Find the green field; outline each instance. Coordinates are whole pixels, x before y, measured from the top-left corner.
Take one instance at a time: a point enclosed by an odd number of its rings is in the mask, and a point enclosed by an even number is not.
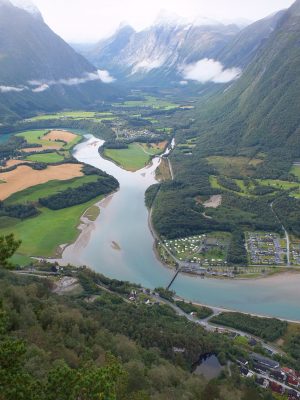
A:
[[[64,145],[63,148],[64,150],[68,150],[72,149],[75,146],[82,140],[82,136],[79,136],[79,135],[70,142]]]
[[[300,165],[294,165],[291,170],[290,172],[295,175],[299,180],[300,178]]]
[[[163,153],[165,146],[168,143],[166,142],[162,144],[148,144],[140,143],[139,145],[143,148],[146,153],[150,153],[152,155],[159,155]]]
[[[34,130],[22,132],[17,134],[16,136],[25,138],[26,142],[33,145],[36,144],[48,146],[51,145],[51,142],[47,140],[44,140],[43,137],[49,130],[44,130]]]
[[[30,118],[29,121],[45,121],[49,120],[66,119],[80,120],[87,119],[97,120],[99,121],[112,120],[116,118],[111,112],[100,112],[74,111],[71,111],[67,112],[62,112],[54,114],[49,114],[41,115],[34,117]]]
[[[65,181],[54,180],[49,182],[31,187],[23,191],[14,194],[8,198],[5,202],[10,205],[16,203],[36,202],[42,197],[46,197],[52,195],[69,188],[75,188],[80,186],[86,183],[94,182],[99,178],[94,175],[89,175]]]
[[[78,233],[77,227],[79,223],[80,218],[86,210],[102,197],[94,199],[87,203],[56,211],[45,208],[40,209],[41,213],[39,216],[21,221],[11,219],[9,226],[0,229],[0,236],[9,234],[13,232],[16,238],[23,241],[17,253],[18,256],[35,256],[48,257],[55,256],[57,248],[61,244],[73,242],[76,238]],[[1,217],[0,220],[1,225]]]
[[[247,157],[229,157],[215,156],[207,157],[207,161],[212,165],[218,170],[220,174],[224,174],[225,170],[227,176],[236,177],[234,176],[241,175],[250,176],[253,174],[253,170],[264,160],[258,159],[251,159]]]
[[[142,147],[137,143],[133,143],[129,145],[128,149],[104,149],[104,156],[113,161],[124,169],[130,171],[136,171],[142,168],[148,164],[151,156],[145,153]]]
[[[60,162],[64,160],[64,157],[55,152],[51,153],[39,153],[26,157],[26,160],[33,161],[33,162],[50,163],[55,163]]]
[[[151,96],[146,96],[145,95],[144,100],[132,100],[126,101],[122,103],[115,103],[116,106],[123,107],[147,107],[155,109],[169,110],[174,109],[179,107],[178,104],[177,104],[161,99]]]
[[[286,190],[295,189],[300,188],[300,184],[296,182],[292,182],[280,180],[264,179],[265,180],[258,179],[260,180],[257,180],[261,185],[274,187],[279,189]]]

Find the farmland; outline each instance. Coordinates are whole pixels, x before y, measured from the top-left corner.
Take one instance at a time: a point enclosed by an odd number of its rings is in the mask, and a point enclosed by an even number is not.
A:
[[[7,199],[6,202],[7,204],[11,204],[23,202],[37,202],[39,198],[48,196],[52,195],[69,188],[75,188],[80,186],[86,183],[94,182],[97,180],[97,176],[93,175],[88,176],[84,176],[64,181],[57,180],[53,180],[43,184],[33,186],[27,189],[14,194]]]
[[[237,175],[252,176],[257,166],[264,161],[261,159],[251,159],[247,157],[229,157],[215,156],[207,157],[207,161],[217,169],[219,173],[223,174],[226,170],[226,174],[231,177],[236,177]]]
[[[297,164],[295,164],[292,168],[290,172],[293,174],[300,180],[300,164],[295,165]]]
[[[7,235],[13,231],[17,239],[22,240],[22,244],[17,253],[23,256],[37,256],[48,257],[55,256],[57,248],[61,243],[70,243],[76,239],[78,232],[77,226],[80,218],[86,210],[102,197],[97,198],[86,203],[55,211],[44,208],[40,208],[40,214],[36,217],[23,220],[10,219],[4,228],[0,228],[0,235]]]
[[[168,101],[151,96],[144,96],[146,97],[142,100],[129,100],[122,103],[115,103],[114,106],[123,107],[130,107],[135,108],[140,107],[144,108],[146,107],[150,108],[157,109],[169,110],[179,108],[179,105]]]
[[[54,180],[67,180],[84,175],[81,171],[83,165],[79,164],[62,164],[64,165],[50,166],[43,170],[35,170],[28,166],[19,166],[15,169],[11,171],[2,173],[0,174],[0,178],[6,182],[2,185],[1,190],[0,199],[2,200],[6,199],[10,196],[20,191],[31,187],[39,184]],[[26,176],[26,179],[23,178]]]
[[[136,171],[146,166],[149,162],[151,155],[146,153],[145,149],[138,143],[129,144],[127,149],[104,149],[104,156],[109,159],[113,161],[124,169],[130,171]]]
[[[47,163],[51,164],[52,163],[56,163],[60,162],[64,160],[64,157],[56,152],[51,152],[53,153],[43,153],[31,155],[26,157],[26,161],[27,160],[34,162],[43,163]]]

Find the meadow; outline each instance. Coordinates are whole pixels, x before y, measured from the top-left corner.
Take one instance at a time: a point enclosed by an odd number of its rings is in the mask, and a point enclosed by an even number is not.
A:
[[[247,157],[231,157],[215,156],[207,157],[207,161],[217,169],[219,173],[224,174],[224,171],[226,171],[226,175],[232,177],[240,176],[242,175],[247,176],[251,176],[256,167],[264,161],[261,159],[251,159]]]
[[[294,165],[291,170],[290,172],[293,174],[300,180],[300,165]]]
[[[56,257],[59,244],[72,243],[78,235],[78,231],[77,227],[80,219],[84,212],[102,197],[97,198],[86,203],[63,209],[55,211],[50,210],[46,208],[40,208],[40,213],[37,217],[24,220],[8,219],[6,227],[0,228],[0,236],[9,234],[13,231],[16,238],[21,240],[22,243],[17,253],[18,256],[29,257],[29,256],[52,257]]]
[[[153,96],[144,96],[146,97],[142,100],[129,100],[122,103],[115,103],[116,106],[123,107],[146,107],[155,109],[168,110],[179,108],[179,105],[162,99],[157,98]]]
[[[57,163],[62,161],[65,159],[64,156],[61,155],[56,152],[52,152],[50,153],[46,153],[34,154],[26,157],[26,160],[34,162],[50,164],[53,163]]]
[[[136,171],[146,166],[149,162],[151,155],[147,154],[144,150],[140,144],[136,143],[129,144],[128,149],[104,149],[104,156],[109,159],[113,161],[124,169],[130,171]]]
[[[42,197],[47,197],[69,188],[76,188],[86,183],[94,182],[99,178],[94,175],[89,175],[67,180],[68,181],[53,180],[43,184],[33,186],[27,189],[14,194],[7,199],[5,203],[9,205],[17,203],[36,202]]]
[[[62,144],[56,143],[54,143],[48,140],[44,139],[44,137],[48,132],[48,130],[44,129],[42,130],[32,130],[19,133],[15,136],[19,137],[23,137],[26,140],[28,144],[36,145],[40,145],[47,148],[60,148]]]

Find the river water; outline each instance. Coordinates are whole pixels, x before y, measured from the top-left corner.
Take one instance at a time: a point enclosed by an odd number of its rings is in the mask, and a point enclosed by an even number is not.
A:
[[[154,159],[152,165],[134,173],[126,171],[109,161],[102,158],[98,153],[98,149],[104,142],[90,136],[87,141],[78,145],[73,153],[76,159],[101,169],[117,178],[120,184],[120,190],[102,202],[100,215],[95,222],[90,225],[89,229],[84,230],[76,242],[65,249],[62,258],[64,263],[69,262],[75,265],[86,265],[98,272],[102,273],[111,278],[139,283],[146,287],[153,288],[160,286],[166,287],[175,273],[161,264],[157,259],[153,250],[154,240],[148,227],[148,212],[144,204],[144,193],[149,186],[155,183],[155,171],[160,161],[159,157]],[[193,276],[179,275],[172,287],[178,295],[190,300],[209,305],[264,315],[275,316],[300,321],[300,274],[284,274],[279,276],[257,280],[236,281],[232,280],[203,279]]]

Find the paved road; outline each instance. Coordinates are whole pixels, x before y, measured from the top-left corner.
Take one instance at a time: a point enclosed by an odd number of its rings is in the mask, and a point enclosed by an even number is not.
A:
[[[290,262],[290,241],[288,233],[285,227],[275,211],[274,212],[273,203],[274,203],[273,201],[270,205],[272,211],[276,218],[279,222],[280,223],[285,234],[287,246],[287,266],[289,267],[291,265]]]
[[[225,310],[215,307],[208,307],[213,310],[214,314],[205,319],[201,320],[194,317],[186,313],[173,303],[167,300],[160,298],[162,297],[152,296],[155,301],[159,300],[160,302],[165,304],[171,307],[177,314],[177,315],[185,317],[186,319],[203,327],[207,330],[212,332],[218,329],[225,330],[239,335],[248,338],[248,339],[253,338],[259,343],[267,350],[273,352],[271,353],[283,355],[285,354],[277,347],[261,340],[261,339],[247,333],[240,331],[236,329],[219,325],[211,324],[210,320],[213,316],[218,315]]]
[[[280,381],[276,380],[268,375],[265,375],[257,373],[253,371],[249,370],[251,372],[257,376],[257,377],[269,380],[270,381],[280,385],[286,389],[287,390],[295,390],[300,396],[300,393],[296,388],[289,386],[284,383]]]

